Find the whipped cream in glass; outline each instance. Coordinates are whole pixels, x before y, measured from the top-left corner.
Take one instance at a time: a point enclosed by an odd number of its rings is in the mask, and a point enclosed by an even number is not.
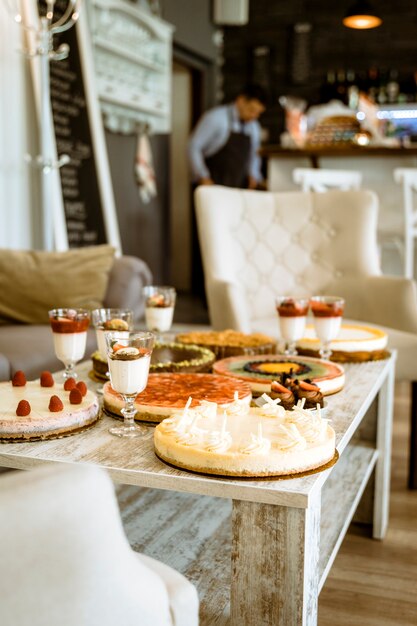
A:
[[[310,304],[314,320],[314,326],[316,334],[321,343],[320,356],[326,359],[330,357],[332,352],[330,348],[330,344],[332,340],[336,339],[340,331],[345,302],[344,299],[337,296],[315,296],[310,299]]]
[[[100,308],[98,309],[94,309],[91,314],[92,322],[95,329],[98,349],[101,357],[105,360],[107,360],[107,348],[105,336],[105,333],[109,331],[124,331],[128,332],[133,330],[133,311],[129,309],[105,308]]]
[[[115,426],[108,431],[112,434],[121,437],[127,437],[132,438],[148,434],[148,428],[136,425],[133,420],[136,413],[134,403],[137,395],[144,390],[147,384],[151,357],[154,341],[154,335],[148,332],[107,331],[105,336],[111,385],[113,389],[123,397],[125,407],[121,410],[124,417],[124,422],[122,426]]]
[[[174,288],[169,286],[160,286],[150,285],[143,287],[143,293],[145,297],[145,319],[148,330],[163,333],[169,331],[172,325],[176,298],[176,292]]]
[[[279,318],[280,332],[281,337],[285,340],[286,344],[285,354],[292,355],[297,354],[295,345],[297,340],[302,338],[304,334],[306,322],[306,318],[309,306],[309,301],[305,298],[299,298],[291,296],[281,296],[276,298],[276,307]]]
[[[88,310],[84,309],[77,309],[61,308],[48,311],[53,337],[55,351],[57,358],[65,365],[64,379],[77,376],[74,370],[75,364],[83,358],[85,352],[87,336],[87,331],[90,319],[90,314]]]

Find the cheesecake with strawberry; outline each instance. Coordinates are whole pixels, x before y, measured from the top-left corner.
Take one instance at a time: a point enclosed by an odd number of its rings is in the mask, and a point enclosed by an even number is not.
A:
[[[56,382],[50,372],[42,372],[40,379],[33,381],[27,381],[24,372],[18,370],[13,377],[12,381],[0,383],[0,441],[27,441],[53,438],[75,433],[95,423],[99,416],[99,404],[96,396],[88,389],[83,381],[77,382],[71,378],[67,379],[64,385]]]

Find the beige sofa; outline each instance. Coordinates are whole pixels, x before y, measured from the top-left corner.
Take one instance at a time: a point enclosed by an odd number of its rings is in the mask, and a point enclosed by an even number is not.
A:
[[[53,346],[52,335],[49,324],[29,324],[15,323],[0,325],[0,380],[9,380],[16,370],[23,370],[29,380],[38,377],[41,371],[48,370],[53,372],[63,368],[62,363],[56,359]],[[136,257],[128,256],[123,256],[114,259],[108,278],[107,288],[103,303],[103,307],[114,308],[129,308],[133,310],[135,323],[144,315],[144,303],[141,293],[143,285],[151,283],[152,275],[146,263]],[[93,330],[89,330],[86,355],[91,354],[96,348],[95,334]]]

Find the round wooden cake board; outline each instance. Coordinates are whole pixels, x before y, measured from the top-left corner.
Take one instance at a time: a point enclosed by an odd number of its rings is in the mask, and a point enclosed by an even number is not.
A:
[[[109,381],[109,378],[106,376],[101,376],[96,372],[94,370],[90,370],[88,373],[88,377],[93,381],[97,383],[100,383]]]
[[[353,353],[334,351],[329,358],[330,361],[338,363],[357,363],[374,361],[385,360],[391,357],[391,352],[387,350],[378,350],[380,351],[366,352],[357,352]],[[306,349],[299,349],[298,347],[297,351],[299,355],[317,358],[320,358],[317,351]]]
[[[30,443],[36,441],[43,441],[55,439],[59,439],[71,436],[85,431],[95,426],[101,417],[101,412],[99,409],[96,419],[92,422],[88,424],[65,432],[54,434],[50,434],[46,435],[38,434],[32,436],[26,437],[16,437],[10,438],[4,437],[0,437],[0,443]]]
[[[249,480],[254,480],[258,481],[267,480],[285,480],[304,477],[325,471],[335,465],[339,458],[339,454],[337,450],[335,450],[335,454],[331,460],[325,464],[317,468],[303,472],[283,475],[275,475],[271,474],[266,476],[264,475],[260,476],[236,475],[230,475],[212,472],[195,470],[181,465],[180,463],[174,464],[166,459],[155,451],[155,455],[166,464],[173,468],[189,472],[189,473],[228,479]]]
[[[146,419],[142,419],[140,415],[135,414],[134,421],[142,423],[151,426],[151,425],[156,426],[164,420],[164,419],[170,417],[168,416],[160,417],[156,416],[157,419],[153,420]],[[123,422],[124,416],[112,412],[103,406],[102,409],[102,413],[111,418],[117,419]]]

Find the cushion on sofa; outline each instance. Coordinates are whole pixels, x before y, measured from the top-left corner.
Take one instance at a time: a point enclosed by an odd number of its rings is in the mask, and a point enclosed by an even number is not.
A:
[[[5,324],[16,322],[34,324],[48,323],[48,310],[60,307],[68,307],[75,308],[82,307],[91,309],[102,306],[106,293],[109,276],[114,260],[114,248],[108,245],[100,245],[61,252],[23,251],[0,249],[0,292],[3,296],[0,300],[0,323]]]

